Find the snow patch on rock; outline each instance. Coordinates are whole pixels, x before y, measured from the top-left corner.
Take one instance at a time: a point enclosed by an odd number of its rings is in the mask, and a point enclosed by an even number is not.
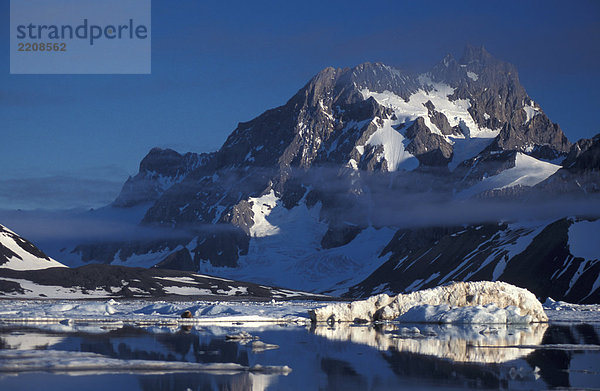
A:
[[[415,156],[406,151],[404,143],[405,137],[393,127],[392,121],[388,120],[383,120],[383,126],[373,133],[367,142],[368,145],[379,145],[383,146],[383,151],[385,159],[387,163],[387,170],[390,172],[396,171],[401,168],[408,170],[414,170],[419,164]]]
[[[250,235],[254,237],[263,237],[276,235],[280,231],[279,227],[272,224],[267,218],[271,212],[277,205],[278,198],[272,189],[271,192],[260,197],[254,198],[249,198],[249,200],[252,204],[252,211],[254,215],[254,223],[252,227],[250,227]]]
[[[474,81],[477,81],[479,77],[479,75],[473,72],[467,71],[466,73],[467,77],[468,77]]]
[[[391,125],[407,124],[422,116],[426,126],[433,132],[445,138],[447,142],[453,145],[454,157],[449,167],[451,171],[463,161],[477,155],[488,146],[499,133],[500,129],[494,130],[478,125],[469,112],[471,101],[464,99],[457,99],[453,100],[449,98],[454,92],[454,88],[442,83],[435,83],[426,76],[420,76],[419,81],[428,88],[418,90],[406,100],[390,91],[374,92],[367,89],[360,90],[364,100],[373,97],[380,105],[393,109],[396,120],[390,121]],[[391,146],[400,144],[391,142],[391,135],[395,135],[393,139],[403,141],[403,136],[396,131],[397,135],[388,131],[385,123],[383,128],[374,134],[370,143],[375,144],[373,137],[377,134],[380,139],[385,133],[387,142],[390,147],[386,148],[386,144],[380,142],[384,147],[385,157],[388,163],[389,171],[393,171],[395,166],[389,162],[403,161],[409,153],[396,147],[392,150]],[[445,115],[451,127],[459,126],[463,135],[445,135],[430,121],[428,109],[425,104],[430,101],[437,111]],[[387,155],[399,152],[394,160]],[[414,168],[402,167],[395,167],[410,170]],[[412,163],[407,158],[406,163]]]
[[[503,171],[496,175],[485,178],[473,186],[460,192],[457,196],[461,199],[467,198],[488,190],[510,188],[518,185],[532,187],[543,181],[552,175],[561,168],[561,166],[539,160],[518,151],[515,158],[515,166],[509,169]]]
[[[526,119],[524,123],[526,124],[527,123],[534,117],[541,112],[539,108],[535,106],[534,102],[532,101],[530,105],[525,105],[523,108],[526,114]]]

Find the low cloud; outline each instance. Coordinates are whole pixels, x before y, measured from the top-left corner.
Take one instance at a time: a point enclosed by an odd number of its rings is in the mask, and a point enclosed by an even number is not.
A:
[[[10,179],[0,180],[0,208],[5,209],[58,209],[95,208],[109,204],[116,198],[124,181],[119,181],[107,179],[93,179],[68,176],[49,176],[36,178]]]

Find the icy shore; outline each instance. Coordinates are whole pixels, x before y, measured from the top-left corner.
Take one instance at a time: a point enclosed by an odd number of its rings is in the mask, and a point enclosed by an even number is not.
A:
[[[0,300],[0,323],[26,323],[101,324],[116,323],[144,326],[157,325],[243,324],[252,327],[262,324],[286,323],[307,324],[311,322],[354,322],[367,323],[378,320],[395,321],[404,323],[473,324],[517,324],[554,321],[600,322],[600,305],[579,305],[549,300],[542,305],[531,292],[502,282],[486,282],[464,283],[463,282],[391,297],[385,294],[354,302],[333,302],[327,303],[316,301],[196,301],[112,300]],[[184,319],[179,316],[185,311],[190,311],[194,318]]]
[[[336,303],[308,311],[312,322],[365,322],[398,320],[408,322],[449,323],[496,323],[505,324],[543,322],[548,320],[541,303],[537,299],[534,294],[525,289],[502,282],[458,282],[443,286],[390,297],[384,293],[364,300],[347,303]]]
[[[157,325],[162,326],[173,326],[211,324],[219,324],[254,325],[280,323],[296,323],[305,324],[310,322],[307,315],[307,311],[320,305],[316,302],[306,301],[230,302],[192,301],[178,301],[174,302],[139,300],[130,300],[116,301],[111,299],[107,301],[61,300],[0,300],[0,323],[10,323],[14,324],[25,323],[61,323],[66,325],[103,324],[143,326]],[[186,311],[190,311],[194,318],[181,318],[180,315]]]

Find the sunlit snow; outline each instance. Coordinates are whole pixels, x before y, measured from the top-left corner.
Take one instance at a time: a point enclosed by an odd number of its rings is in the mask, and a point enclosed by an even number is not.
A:
[[[499,133],[499,129],[493,130],[477,125],[468,110],[471,105],[469,101],[462,99],[450,100],[448,96],[454,94],[454,88],[442,83],[434,83],[424,75],[420,77],[421,82],[431,87],[430,91],[421,89],[409,97],[408,102],[390,91],[378,92],[373,92],[366,89],[361,90],[364,100],[372,96],[379,104],[393,109],[398,120],[384,122],[384,126],[376,132],[377,138],[368,143],[383,145],[385,156],[391,171],[409,157],[403,146],[404,136],[399,132],[389,128],[394,125],[401,124],[407,124],[419,117],[423,118],[425,124],[431,132],[443,136],[453,147],[453,158],[448,167],[452,170],[463,161],[476,155],[488,146]],[[462,135],[444,135],[431,121],[428,115],[428,110],[424,104],[429,101],[433,103],[435,110],[444,114],[452,127],[457,126],[461,129]],[[411,169],[415,167],[410,166],[400,168]]]
[[[523,186],[534,186],[546,179],[560,169],[561,166],[539,160],[518,151],[515,158],[515,166],[509,169],[503,171],[496,175],[485,178],[473,186],[457,194],[459,198],[468,198],[472,196],[488,190],[513,187],[518,185]]]
[[[382,145],[385,159],[387,163],[387,170],[390,172],[396,171],[400,169],[412,170],[418,167],[419,161],[411,154],[405,150],[405,137],[399,132],[393,128],[391,120],[384,120],[383,125],[367,140],[367,145]]]
[[[468,71],[466,72],[467,76],[468,77],[474,81],[477,81],[479,77],[480,76],[475,73],[470,71]]]
[[[17,234],[0,225],[0,246],[3,246],[15,254],[7,262],[0,264],[0,268],[5,268],[17,270],[28,270],[45,269],[53,267],[66,267],[65,265],[51,258],[49,259],[40,258],[27,251],[16,242],[20,239]],[[2,232],[3,229],[6,232]]]

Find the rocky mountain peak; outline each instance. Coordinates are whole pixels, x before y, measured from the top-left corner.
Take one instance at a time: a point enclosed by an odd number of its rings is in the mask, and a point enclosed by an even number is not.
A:
[[[572,164],[567,168],[573,171],[577,171],[581,172],[586,171],[593,171],[600,172],[600,134],[598,134],[591,139],[586,139],[590,141],[583,143],[579,143],[584,145],[584,147],[579,154],[574,160]]]
[[[345,238],[344,228],[336,228],[337,215],[344,216],[350,208],[361,204],[370,191],[368,182],[387,182],[392,193],[402,187],[404,194],[428,187],[450,194],[453,189],[467,189],[484,180],[514,167],[522,154],[554,158],[568,151],[570,144],[558,126],[550,121],[521,85],[515,67],[494,57],[482,47],[467,46],[460,62],[449,54],[428,73],[417,75],[380,63],[365,63],[349,68],[327,67],[318,73],[283,105],[266,111],[250,121],[240,122],[219,150],[209,155],[180,154],[172,150],[155,148],[141,161],[139,174],[126,182],[114,206],[127,207],[147,202],[151,204],[141,223],[190,230],[190,237],[198,235],[196,248],[190,248],[194,266],[207,259],[213,265],[235,267],[238,258],[247,252],[255,225],[260,225],[261,214],[269,215],[271,208],[292,208],[303,203],[313,206],[321,202],[321,220],[330,227],[330,239],[338,236]],[[368,219],[359,210],[356,226],[363,227]],[[316,188],[330,189],[333,181],[340,191],[333,195]],[[226,228],[218,232],[202,231],[211,224]],[[398,180],[382,179],[396,170]],[[360,232],[360,228],[351,228],[350,233]]]
[[[463,54],[460,60],[460,64],[470,65],[474,63],[484,64],[497,62],[498,60],[494,57],[487,51],[483,45],[479,47],[474,46],[470,44],[467,44],[464,49]]]
[[[460,220],[457,227],[423,227],[415,230],[410,221],[406,230],[394,231],[412,216],[435,220],[440,215],[463,219],[450,208],[466,206],[465,215],[475,214],[493,198],[525,199],[526,189],[536,188],[553,198],[557,191],[581,194],[599,194],[599,137],[578,142],[573,149],[559,127],[548,119],[541,107],[526,94],[514,66],[496,58],[482,47],[467,46],[460,60],[448,54],[426,74],[417,75],[380,63],[365,63],[349,68],[323,68],[282,106],[270,109],[253,119],[239,123],[219,150],[211,154],[180,154],[172,150],[155,148],[141,161],[139,174],[127,181],[114,206],[127,207],[148,202],[141,224],[168,231],[176,229],[178,235],[118,243],[83,245],[74,250],[85,261],[124,262],[144,260],[144,265],[228,274],[240,274],[287,283],[297,276],[304,285],[325,292],[341,291],[353,285],[369,293],[386,281],[388,289],[404,290],[419,284],[440,284],[456,279],[520,278],[519,264],[534,264],[532,278],[549,263],[556,262],[552,274],[574,259],[565,240],[552,249],[538,230],[514,223],[464,226]],[[565,221],[547,230],[567,237],[570,223]],[[513,249],[519,236],[536,245],[523,247],[522,255]],[[555,160],[570,150],[569,168],[560,169]],[[340,281],[327,286],[315,285],[316,281],[336,275]],[[564,279],[568,285],[579,266],[575,263]],[[464,216],[467,223],[480,217]]]
[[[358,65],[350,70],[349,82],[351,83],[359,90],[367,89],[372,92],[379,92],[390,91],[406,100],[421,87],[417,79],[416,75],[381,63],[367,63],[369,62]]]
[[[156,147],[149,151],[149,153],[144,157],[140,163],[139,172],[152,172],[160,175],[169,176],[175,176],[179,170],[185,168],[187,161],[185,160],[197,159],[197,154],[192,154],[182,155],[171,149],[164,149]]]
[[[210,160],[213,154],[205,154],[187,153],[183,155],[171,149],[153,148],[141,161],[138,174],[133,177],[129,177],[115,201],[113,202],[113,206],[120,207],[129,207],[148,202],[154,201],[160,197],[165,191],[175,183],[180,181],[187,175],[199,166]]]
[[[567,156],[562,163],[562,166],[568,169],[574,166],[578,158],[589,149],[594,146],[600,145],[600,134],[596,134],[593,138],[589,139],[582,139],[578,140],[575,144],[573,144]]]

